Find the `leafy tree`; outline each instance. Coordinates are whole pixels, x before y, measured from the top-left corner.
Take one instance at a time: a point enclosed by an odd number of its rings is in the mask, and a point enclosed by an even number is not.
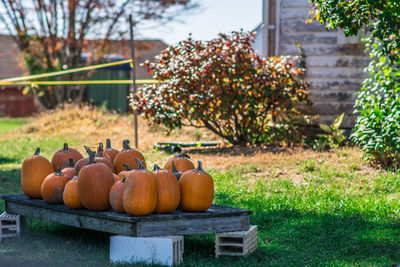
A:
[[[151,122],[165,125],[168,129],[179,128],[186,125],[197,127],[204,127],[233,144],[260,143],[271,142],[279,131],[287,133],[293,130],[291,122],[299,116],[299,104],[307,103],[306,83],[298,78],[304,71],[295,66],[295,59],[287,57],[277,57],[266,59],[259,57],[251,47],[255,34],[243,32],[233,32],[232,35],[220,34],[218,38],[205,42],[188,39],[181,42],[176,46],[170,46],[155,58],[155,62],[144,64],[160,83],[145,86],[135,95],[131,99],[132,106],[140,113]]]
[[[135,24],[148,19],[163,22],[173,19],[184,10],[193,9],[196,5],[190,0],[123,0],[119,1],[105,0],[27,0],[0,0],[0,21],[13,37],[22,53],[24,63],[31,74],[54,71],[66,68],[71,68],[80,66],[83,52],[90,52],[88,60],[94,64],[99,62],[108,51],[112,39],[120,39],[128,29],[127,24],[127,18],[129,14],[134,14]],[[52,107],[64,101],[72,99],[81,102],[83,95],[82,85],[78,87],[66,86],[48,87],[32,88],[45,106]],[[82,78],[82,74],[73,74],[66,78],[72,80]]]
[[[399,78],[400,68],[400,2],[396,0],[310,0],[316,9],[314,17],[321,22],[326,24],[327,28],[342,28],[347,35],[355,35],[364,25],[371,33],[370,37],[366,39],[366,47],[370,54],[372,60],[366,70],[370,75],[363,83],[361,90],[357,94],[355,105],[355,113],[358,114],[351,140],[361,147],[364,152],[364,156],[372,162],[385,168],[400,169],[400,82]]]
[[[364,26],[372,32],[372,37],[378,39],[381,44],[383,53],[394,59],[398,58],[400,54],[400,1],[396,0],[310,0],[315,9],[314,16],[315,19],[326,25],[327,29],[339,28],[343,29],[346,35],[356,35],[360,29]]]

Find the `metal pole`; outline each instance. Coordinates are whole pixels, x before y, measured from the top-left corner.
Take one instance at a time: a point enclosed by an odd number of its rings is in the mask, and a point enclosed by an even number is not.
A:
[[[134,59],[135,61],[134,44],[133,24],[132,17],[132,15],[129,15],[130,35],[131,59],[132,57],[133,62],[132,67],[132,82],[133,94],[136,94],[136,90],[135,81],[136,77],[135,70],[136,61],[135,63]],[[137,117],[137,113],[134,109],[133,111],[134,115],[134,129],[135,143],[135,147],[138,148],[138,128]]]

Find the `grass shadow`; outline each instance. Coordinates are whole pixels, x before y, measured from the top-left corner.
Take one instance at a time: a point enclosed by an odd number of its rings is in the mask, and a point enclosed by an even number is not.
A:
[[[20,161],[16,158],[14,158],[8,157],[0,156],[0,165],[3,164],[13,163],[17,163]]]
[[[281,146],[265,145],[260,145],[242,146],[238,145],[233,147],[211,148],[201,148],[185,149],[184,151],[191,154],[225,155],[230,156],[242,155],[247,156],[252,156],[258,153],[264,153],[269,152],[276,153],[291,152],[292,148],[285,147]]]

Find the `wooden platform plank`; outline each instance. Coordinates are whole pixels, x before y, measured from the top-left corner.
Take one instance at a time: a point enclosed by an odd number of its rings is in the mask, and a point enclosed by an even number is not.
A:
[[[139,217],[122,214],[112,211],[96,212],[83,209],[77,210],[71,209],[63,205],[48,204],[42,200],[36,199],[31,199],[22,194],[18,195],[13,195],[1,196],[5,201],[7,212],[59,223],[82,228],[95,230],[130,236],[142,237],[189,234],[213,232],[242,231],[249,229],[251,211],[217,205],[213,205],[210,209],[205,212],[200,212],[196,213],[177,210],[169,214],[154,214]]]

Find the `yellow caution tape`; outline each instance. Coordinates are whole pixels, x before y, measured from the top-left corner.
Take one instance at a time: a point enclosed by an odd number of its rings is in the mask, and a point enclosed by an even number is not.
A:
[[[94,84],[132,84],[133,80],[80,80],[76,81],[29,81],[7,82],[1,82],[0,80],[0,85],[72,85],[89,84],[87,85]],[[140,79],[135,81],[136,84],[149,84],[158,83],[158,81],[154,79]]]
[[[91,66],[81,67],[60,71],[53,72],[42,74],[29,75],[25,76],[11,78],[5,79],[0,80],[0,85],[29,85],[33,86],[42,85],[66,85],[89,84],[132,84],[133,80],[96,80],[64,81],[30,81],[36,79],[50,77],[91,70],[113,66],[117,65],[128,64],[128,62],[132,68],[133,66],[133,60],[131,59],[126,60],[108,63],[93,65]],[[151,79],[140,79],[135,81],[136,84],[148,84],[157,83],[157,80]]]

